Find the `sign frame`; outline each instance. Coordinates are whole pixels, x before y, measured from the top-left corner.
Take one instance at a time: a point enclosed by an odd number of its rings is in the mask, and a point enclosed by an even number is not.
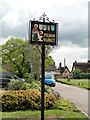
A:
[[[58,23],[47,22],[33,21],[30,20],[29,23],[29,38],[30,44],[36,44],[43,45],[41,44],[46,45],[52,45],[52,46],[56,45],[57,47],[58,43]],[[55,36],[55,42],[49,42],[41,41],[37,40],[37,41],[32,40],[32,33],[33,25],[36,24],[40,26],[40,25],[44,25],[42,26],[46,25],[51,26],[55,26],[55,32],[54,33],[50,31],[51,32],[46,31],[46,34],[50,34],[50,35],[54,34]],[[46,40],[48,38],[47,36]],[[39,28],[38,27],[38,29],[39,29]],[[40,32],[40,31],[39,30],[39,32]]]

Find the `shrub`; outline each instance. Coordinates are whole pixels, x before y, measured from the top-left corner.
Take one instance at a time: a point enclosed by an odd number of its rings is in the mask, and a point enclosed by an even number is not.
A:
[[[9,91],[2,94],[2,111],[6,111],[19,110],[34,109],[34,110],[37,109],[41,109],[41,93],[39,91],[35,90],[20,90],[18,91]],[[45,94],[45,106],[46,110],[48,107],[48,109],[53,107],[56,101],[56,99],[54,95],[50,95],[46,93]]]
[[[39,91],[41,91],[41,83],[39,81],[38,83],[33,81],[31,85],[30,83],[30,89],[35,89]]]
[[[33,80],[34,81],[35,81],[34,78],[34,74],[28,74],[27,77],[26,82],[31,84]]]
[[[41,92],[41,82],[39,81],[35,81],[35,80],[31,82],[33,83],[29,83],[16,80],[12,80],[9,84],[8,82],[8,89],[11,90],[22,90],[31,89],[35,89]],[[45,86],[45,92],[47,92],[49,94],[53,94],[52,90],[50,89],[52,88],[46,85]]]
[[[52,92],[54,96],[55,96],[57,100],[60,100],[61,99],[61,95],[58,93],[60,92],[54,91],[52,88]]]
[[[56,100],[55,96],[50,94],[45,93],[45,98],[44,107],[49,109],[53,108],[54,104],[55,104]]]
[[[74,106],[75,105],[71,103],[66,99],[61,98],[60,100],[59,100],[55,103],[54,108],[65,110],[70,110],[74,112],[79,112],[79,110]]]
[[[47,92],[49,94],[53,94],[51,87],[50,87],[46,85],[45,86],[45,92]]]
[[[8,89],[11,90],[20,90],[23,83],[23,81],[17,80],[13,80],[15,79],[11,80],[10,84],[9,82],[8,85]]]
[[[30,84],[26,82],[24,83],[23,83],[20,89],[23,90],[30,89]]]

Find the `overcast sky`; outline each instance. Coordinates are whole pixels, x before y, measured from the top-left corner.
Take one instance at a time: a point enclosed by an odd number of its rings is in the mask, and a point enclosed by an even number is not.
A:
[[[58,67],[59,62],[62,62],[62,67],[64,64],[64,58],[66,58],[66,64],[71,70],[72,65],[75,60],[80,61],[87,61],[88,57],[88,0],[43,0],[0,0],[0,44],[2,44],[6,42],[11,37],[17,37],[25,39],[27,38],[28,25],[28,21],[31,20],[33,20],[33,18],[36,18],[37,21],[41,15],[45,12],[48,17],[49,17],[50,21],[55,20],[55,22],[59,23],[59,27],[58,36],[59,37],[58,42],[58,46],[55,47],[50,55],[52,56],[55,61],[55,62]]]

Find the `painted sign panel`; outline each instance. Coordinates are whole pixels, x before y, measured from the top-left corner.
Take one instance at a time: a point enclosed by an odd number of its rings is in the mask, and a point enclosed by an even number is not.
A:
[[[57,45],[58,34],[56,33],[58,33],[57,28],[58,30],[58,24],[56,23],[40,22],[36,21],[30,21],[30,43],[44,44],[51,45]]]

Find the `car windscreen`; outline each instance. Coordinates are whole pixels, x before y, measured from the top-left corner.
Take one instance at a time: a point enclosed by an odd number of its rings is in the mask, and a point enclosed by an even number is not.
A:
[[[51,74],[46,74],[45,77],[45,79],[52,79],[53,77],[53,75]]]

